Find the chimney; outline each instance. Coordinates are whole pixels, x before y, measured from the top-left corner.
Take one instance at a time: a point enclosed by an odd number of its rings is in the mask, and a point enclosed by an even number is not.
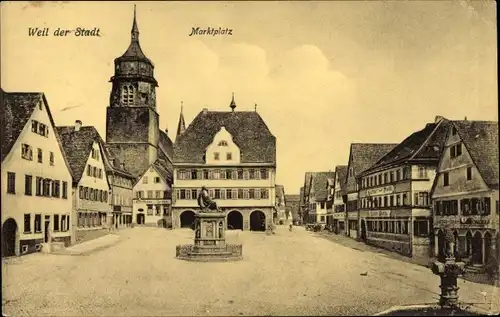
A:
[[[77,133],[80,129],[82,125],[82,121],[80,120],[76,120],[75,123],[75,130]]]
[[[467,121],[467,116],[465,116],[464,121]]]
[[[206,114],[208,112],[208,108],[203,108],[203,114]]]
[[[443,120],[443,117],[438,115],[438,116],[435,117],[435,123],[437,123],[442,120]]]

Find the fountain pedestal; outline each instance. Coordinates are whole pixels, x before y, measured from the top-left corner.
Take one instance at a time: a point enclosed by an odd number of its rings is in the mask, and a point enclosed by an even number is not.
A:
[[[440,284],[441,291],[439,303],[440,307],[450,307],[450,308],[458,306],[458,292],[459,288],[457,284],[457,278],[464,274],[465,262],[456,262],[454,255],[454,243],[449,241],[448,248],[448,255],[444,263],[436,261],[432,264],[432,269],[433,273],[440,276],[441,280],[441,286]]]
[[[176,257],[179,259],[193,261],[233,261],[242,259],[242,245],[226,244],[225,236],[226,226],[226,215],[222,212],[199,212],[195,217],[196,224],[195,227],[195,236],[193,245],[178,245],[176,249]]]

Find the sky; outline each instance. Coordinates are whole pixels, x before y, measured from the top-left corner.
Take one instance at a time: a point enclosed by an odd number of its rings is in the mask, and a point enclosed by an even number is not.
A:
[[[37,91],[45,93],[57,125],[72,125],[78,118],[85,125],[94,125],[105,139],[106,108],[109,104],[114,59],[123,54],[129,45],[134,3],[137,7],[137,19],[143,52],[155,64],[155,77],[159,84],[156,93],[161,129],[168,128],[170,137],[174,140],[182,101],[187,125],[203,108],[228,111],[233,91],[238,110],[258,111],[277,140],[277,183],[285,185],[285,194],[298,194],[306,171],[328,171],[347,163],[350,144],[356,142],[379,143],[398,143],[440,115],[450,119],[498,120],[497,101],[496,2],[486,1],[435,1],[201,2],[149,2],[1,2],[1,86],[6,91]],[[30,27],[49,28],[51,34],[55,29],[100,28],[100,37],[53,36],[35,37],[27,35]],[[189,36],[193,27],[232,28],[232,36]]]

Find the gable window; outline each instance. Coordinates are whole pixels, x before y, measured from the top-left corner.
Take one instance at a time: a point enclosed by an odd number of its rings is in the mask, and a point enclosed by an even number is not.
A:
[[[50,152],[50,156],[49,161],[51,166],[54,166],[54,153],[52,152]]]
[[[453,158],[460,156],[462,153],[462,145],[463,144],[459,143],[458,144],[451,146],[450,151],[450,157]]]
[[[39,123],[38,129],[38,133],[39,135],[44,136],[46,137],[48,134],[48,128],[45,124],[41,123]]]
[[[143,178],[143,184],[148,184],[148,178],[149,177],[145,176]]]
[[[449,186],[449,176],[448,172],[444,172],[443,175],[443,186]]]
[[[24,159],[31,161],[33,160],[32,155],[33,157],[33,151],[31,146],[27,144],[22,144],[21,149],[21,157]]]
[[[219,160],[220,158],[220,156],[218,152],[214,152],[214,160]]]
[[[160,183],[160,177],[155,177],[154,180],[155,185],[156,184]]]
[[[221,140],[218,144],[218,146],[228,146],[228,145],[227,141],[223,140]]]
[[[24,214],[24,233],[30,233],[31,231],[31,214]]]
[[[30,175],[25,175],[25,195],[31,196],[32,194],[32,176]]]
[[[90,165],[87,165],[87,176],[92,176],[92,169]]]
[[[472,167],[467,167],[466,176],[467,174],[467,180],[472,180]]]
[[[31,131],[35,133],[38,133],[38,121],[34,120],[32,120],[32,127]]]
[[[453,125],[452,130],[452,134],[453,136],[457,134],[457,131],[455,127]]]
[[[426,178],[427,176],[427,170],[425,166],[420,166],[419,169],[419,178]]]
[[[15,173],[9,172],[7,172],[7,193],[14,194],[15,194]]]
[[[38,149],[37,153],[38,151],[37,155],[38,161],[37,159],[38,163],[42,163],[43,161],[43,154],[42,149],[38,148],[37,151]]]
[[[226,160],[232,160],[232,153],[231,152],[227,152],[226,155]]]

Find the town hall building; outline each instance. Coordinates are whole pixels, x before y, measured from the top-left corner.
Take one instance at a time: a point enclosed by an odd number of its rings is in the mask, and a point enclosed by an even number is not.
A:
[[[255,111],[235,111],[236,105],[234,95],[230,105],[231,111],[211,111],[204,109],[198,114],[187,128],[180,125],[174,146],[174,177],[172,214],[173,212],[173,227],[190,227],[195,212],[199,210],[197,199],[202,186],[206,186],[210,195],[227,215],[227,224],[229,229],[262,231],[272,224],[275,206],[276,148],[276,139],[273,135],[260,115]]]

